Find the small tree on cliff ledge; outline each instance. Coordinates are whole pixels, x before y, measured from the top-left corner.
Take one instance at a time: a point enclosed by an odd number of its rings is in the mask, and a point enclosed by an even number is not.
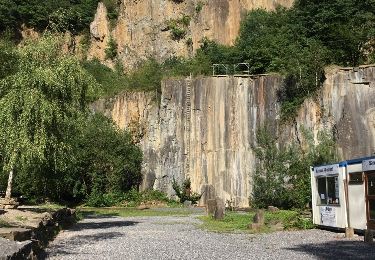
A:
[[[76,126],[75,121],[84,111],[89,91],[95,86],[95,82],[81,67],[78,61],[72,57],[61,53],[61,47],[56,38],[47,36],[37,42],[30,42],[19,50],[20,60],[17,73],[0,80],[0,144],[2,152],[2,158],[5,171],[9,171],[8,185],[6,195],[6,199],[10,200],[13,176],[13,171],[22,166],[42,167],[48,164],[53,169],[64,167],[69,149],[67,139],[74,134]]]

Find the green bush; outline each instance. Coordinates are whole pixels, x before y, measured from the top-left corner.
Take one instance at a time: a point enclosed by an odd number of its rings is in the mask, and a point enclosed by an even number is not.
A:
[[[257,158],[259,160],[259,164],[253,177],[253,191],[250,199],[252,207],[261,208],[266,208],[270,205],[286,209],[297,208],[303,208],[311,201],[310,174],[310,166],[313,165],[328,163],[336,160],[335,151],[335,143],[331,136],[325,132],[319,133],[319,144],[315,147],[311,134],[305,131],[305,136],[308,146],[307,150],[304,150],[298,145],[291,144],[284,147],[277,147],[276,140],[266,127],[257,132],[257,146],[254,150]]]
[[[115,40],[111,37],[110,37],[107,48],[105,50],[106,59],[110,59],[113,60],[117,55],[117,50],[118,46]]]
[[[192,194],[191,189],[191,183],[190,179],[186,179],[181,186],[173,179],[172,183],[172,187],[180,201],[180,203],[184,203],[186,201],[191,201],[193,205],[194,204],[198,204],[197,203],[200,199],[202,195],[194,192]]]
[[[111,22],[117,19],[119,15],[119,5],[117,0],[104,0],[103,2],[107,9],[107,16],[108,18]]]
[[[29,27],[32,27],[39,31],[43,31],[50,26],[61,31],[69,30],[71,32],[76,34],[88,28],[93,19],[99,0],[81,0],[77,1],[63,0],[58,1],[48,0],[0,0],[0,32],[10,29],[16,35],[22,24],[24,24]]]
[[[153,201],[166,202],[170,202],[170,201],[166,194],[160,191],[154,190],[148,190],[143,192],[139,192],[133,188],[127,192],[105,193],[96,190],[91,193],[86,201],[86,206],[99,207],[109,207],[113,206],[130,207],[135,207],[141,204],[141,203],[145,203]]]
[[[198,2],[195,7],[195,10],[197,14],[201,12],[203,8],[204,4],[202,1],[198,1]]]
[[[187,33],[187,27],[189,26],[191,19],[191,17],[187,15],[183,15],[181,18],[177,19],[172,19],[167,22],[168,31],[169,29],[171,32],[171,36],[173,40],[179,40],[185,37]]]
[[[101,89],[97,92],[95,98],[113,96],[117,94],[121,91],[129,88],[128,78],[120,72],[115,71],[102,64],[97,60],[93,60],[89,61],[84,61],[82,64],[85,69],[93,76],[100,85]]]

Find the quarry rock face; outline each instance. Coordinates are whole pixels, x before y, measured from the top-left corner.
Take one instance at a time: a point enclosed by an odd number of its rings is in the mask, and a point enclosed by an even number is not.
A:
[[[107,17],[107,9],[103,3],[99,2],[96,14],[95,15],[94,20],[90,25],[90,31],[92,39],[90,48],[88,52],[88,59],[98,58],[99,60],[104,61],[105,59],[105,49],[107,48],[110,37],[111,37],[110,32],[110,24]]]
[[[332,68],[326,72],[326,79],[323,87],[316,100],[309,99],[305,102],[300,110],[296,119],[296,130],[302,126],[313,131],[316,140],[319,129],[325,129],[331,131],[336,140],[338,147],[338,154],[341,159],[346,160],[354,158],[373,155],[375,151],[375,66],[364,66],[356,68]],[[296,133],[296,137],[301,136],[301,133]]]
[[[206,77],[191,79],[171,79],[163,82],[161,98],[154,93],[145,93],[141,92],[125,93],[109,100],[102,100],[95,103],[93,107],[98,111],[104,111],[107,116],[112,117],[121,128],[127,128],[138,134],[140,146],[144,152],[143,180],[142,189],[153,188],[164,191],[173,196],[174,192],[171,185],[173,179],[181,183],[186,178],[190,178],[193,192],[203,192],[209,184],[215,195],[226,201],[230,200],[235,206],[248,206],[252,188],[251,177],[255,170],[257,162],[252,147],[256,146],[256,132],[266,122],[278,137],[281,145],[296,142],[303,142],[303,129],[310,130],[318,141],[318,132],[324,130],[332,133],[337,141],[338,152],[342,160],[371,155],[375,152],[375,67],[361,67],[359,68],[335,68],[327,72],[325,84],[315,98],[306,100],[295,119],[287,123],[280,123],[280,105],[276,94],[282,83],[282,77],[275,75],[267,75],[251,77]]]
[[[162,190],[171,195],[175,194],[171,184],[173,179],[181,183],[186,178],[191,178],[192,190],[200,193],[207,184],[212,185],[217,196],[223,199],[232,201],[236,205],[247,205],[249,195],[251,191],[251,174],[255,166],[255,159],[252,148],[255,142],[256,129],[266,120],[273,119],[274,123],[278,117],[279,105],[276,101],[276,89],[281,83],[281,78],[277,76],[262,76],[254,78],[227,77],[221,78],[206,78],[171,80],[163,81],[160,105],[153,99],[154,93],[125,93],[111,100],[96,102],[95,110],[105,111],[120,127],[128,127],[132,130],[132,122],[137,122],[143,126],[144,134],[140,142],[144,155],[144,176],[143,189],[154,188]]]
[[[186,0],[182,1],[164,0],[122,0],[119,9],[119,16],[112,27],[107,18],[107,12],[104,4],[99,3],[95,19],[90,28],[92,43],[89,52],[89,58],[98,58],[101,62],[105,60],[105,48],[111,35],[118,45],[118,56],[126,70],[130,70],[144,60],[152,57],[160,62],[174,56],[180,56],[187,57],[193,54],[200,46],[200,41],[204,38],[214,40],[219,43],[229,45],[233,44],[239,33],[241,19],[245,16],[247,11],[254,9],[261,8],[272,10],[279,5],[290,7],[294,1],[290,0]],[[184,35],[177,39],[173,37],[173,31],[170,27],[171,22],[175,24],[177,28],[184,31]],[[185,18],[185,22],[180,21]]]

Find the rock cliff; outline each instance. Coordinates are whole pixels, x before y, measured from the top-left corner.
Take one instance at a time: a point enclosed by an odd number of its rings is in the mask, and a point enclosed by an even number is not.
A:
[[[109,38],[113,37],[118,45],[118,56],[126,69],[130,69],[143,60],[152,57],[159,61],[163,61],[171,56],[182,56],[186,57],[193,54],[200,45],[200,41],[205,37],[223,44],[230,45],[234,43],[239,31],[241,18],[250,10],[260,8],[271,10],[280,5],[288,7],[292,6],[293,0],[188,0],[183,1],[163,0],[122,0],[119,9],[119,16],[112,27],[108,20],[106,7],[100,3],[94,20],[90,27],[92,38],[92,43],[89,53],[89,58],[98,57],[101,61],[105,61],[105,51]],[[171,27],[171,23],[178,29],[182,30],[182,37],[174,38]]]
[[[210,77],[190,79],[170,80],[163,81],[160,103],[156,102],[155,93],[125,93],[110,100],[100,100],[95,105],[95,109],[103,111],[121,127],[129,127],[139,138],[139,143],[144,152],[144,176],[143,189],[154,187],[173,195],[171,184],[173,177],[178,181],[191,177],[193,191],[200,192],[206,183],[213,185],[217,195],[227,200],[232,200],[237,206],[248,206],[248,198],[251,193],[251,177],[257,164],[252,148],[256,143],[255,136],[257,131],[265,122],[270,123],[274,131],[280,138],[281,142],[291,142],[303,139],[301,127],[312,130],[316,137],[318,131],[324,129],[332,132],[336,137],[339,154],[343,160],[375,153],[375,66],[355,68],[334,68],[327,72],[327,78],[321,91],[314,99],[306,100],[293,123],[279,124],[280,105],[277,101],[277,92],[282,82],[281,76],[267,75],[251,77]]]

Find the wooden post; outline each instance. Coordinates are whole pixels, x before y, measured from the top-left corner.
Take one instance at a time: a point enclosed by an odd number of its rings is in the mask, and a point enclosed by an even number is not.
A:
[[[346,176],[346,178],[344,181],[344,186],[345,200],[346,210],[347,222],[347,226],[345,229],[345,237],[348,238],[353,238],[354,236],[354,230],[351,226],[350,217],[349,202],[349,198],[348,181],[348,176]]]
[[[365,231],[364,242],[369,243],[373,243],[374,231],[370,229],[366,229]]]

